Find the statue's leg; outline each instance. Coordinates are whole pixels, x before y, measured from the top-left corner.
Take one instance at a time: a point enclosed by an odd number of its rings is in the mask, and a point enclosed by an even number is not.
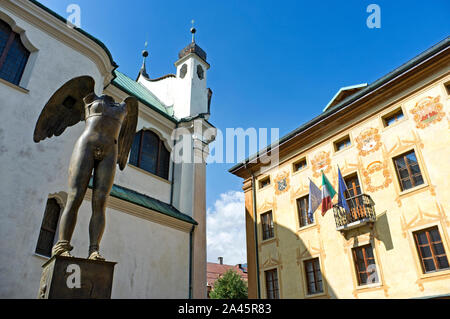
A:
[[[92,152],[87,145],[85,145],[80,139],[76,144],[70,161],[68,183],[68,194],[67,203],[62,214],[59,227],[59,240],[52,250],[52,255],[63,255],[70,256],[69,252],[72,248],[70,244],[77,218],[79,208],[84,198],[89,182],[94,163]]]
[[[101,161],[97,163],[94,169],[94,186],[92,200],[92,214],[89,226],[90,243],[89,250],[89,259],[98,259],[102,260],[104,259],[99,253],[99,246],[105,227],[105,220],[106,202],[113,185],[114,178],[117,159],[117,155],[114,153],[109,154]]]

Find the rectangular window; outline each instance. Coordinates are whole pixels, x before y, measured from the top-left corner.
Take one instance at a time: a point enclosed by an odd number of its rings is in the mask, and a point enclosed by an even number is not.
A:
[[[394,158],[394,161],[398,177],[402,191],[415,187],[424,183],[414,150],[401,155]]]
[[[377,272],[376,265],[371,244],[369,244],[364,246],[358,247],[352,249],[353,253],[354,262],[359,285],[364,285],[378,282],[378,277]]]
[[[52,249],[55,239],[56,231],[59,219],[61,208],[56,199],[52,198],[47,199],[47,203],[44,215],[37,244],[35,251],[38,254],[45,256],[50,257]]]
[[[403,117],[404,119],[404,115],[401,108],[398,109],[382,117],[383,123],[385,127],[389,126],[402,119]]]
[[[323,292],[323,284],[320,266],[319,258],[315,258],[310,260],[304,261],[305,272],[307,284],[307,288],[308,294],[314,294]]]
[[[306,158],[304,158],[298,161],[293,164],[293,168],[294,172],[300,171],[301,170],[307,167],[307,165]]]
[[[348,147],[352,145],[351,144],[350,138],[347,134],[347,136],[335,142],[334,141],[334,145],[335,151],[339,151]]]
[[[260,189],[265,187],[269,185],[270,185],[270,176],[268,176],[260,180],[259,185],[259,187]]]
[[[261,213],[262,230],[263,240],[265,240],[274,237],[274,227],[273,222],[272,213],[270,210],[269,212],[262,214]]]
[[[438,228],[436,226],[431,228],[419,231],[413,233],[415,240],[423,271],[425,273],[449,269],[449,265],[448,261],[441,238]]]
[[[300,227],[303,227],[311,224],[315,221],[314,220],[309,218],[308,216],[308,212],[309,206],[308,207],[309,201],[309,197],[308,195],[297,199],[297,205],[299,220]]]
[[[345,193],[347,199],[354,197],[361,194],[361,190],[357,174],[353,174],[345,177],[344,180],[348,191],[346,195]]]
[[[266,289],[267,299],[279,299],[278,277],[277,273],[277,269],[275,269],[271,270],[265,271],[266,286]]]

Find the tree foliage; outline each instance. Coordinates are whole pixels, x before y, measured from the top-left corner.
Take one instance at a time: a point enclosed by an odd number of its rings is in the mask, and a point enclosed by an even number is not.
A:
[[[227,272],[214,283],[214,287],[210,294],[210,299],[248,299],[248,291],[246,282],[243,280],[241,278],[237,272],[231,269],[230,268]]]

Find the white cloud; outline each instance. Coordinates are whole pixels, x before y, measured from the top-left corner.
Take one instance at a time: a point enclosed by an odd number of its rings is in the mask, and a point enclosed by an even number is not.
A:
[[[234,265],[240,263],[246,263],[246,243],[245,220],[244,192],[229,191],[221,194],[219,199],[216,200],[213,206],[208,208],[207,213],[207,258],[209,262],[218,262],[218,256],[224,257],[224,264]]]

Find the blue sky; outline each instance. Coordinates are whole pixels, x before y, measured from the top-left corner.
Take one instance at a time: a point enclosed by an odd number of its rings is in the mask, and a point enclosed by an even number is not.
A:
[[[141,52],[147,39],[149,44],[148,72],[152,78],[175,72],[174,63],[180,50],[190,42],[190,22],[193,18],[197,29],[196,42],[206,51],[211,68],[208,72],[208,85],[214,92],[212,101],[210,122],[223,131],[228,127],[279,128],[281,137],[319,114],[340,87],[361,83],[371,83],[446,37],[450,34],[450,2],[445,0],[411,1],[396,0],[296,1],[250,1],[220,0],[185,1],[41,0],[42,3],[67,18],[66,8],[71,2],[81,6],[81,20],[82,28],[102,41],[110,50],[121,71],[134,79],[142,63]],[[242,181],[227,171],[234,164],[209,164],[207,170],[207,204],[210,214],[220,214],[217,210],[224,206],[219,202],[229,197],[220,196],[231,191],[241,191]],[[373,2],[381,7],[381,29],[369,29],[366,24],[367,6]],[[208,259],[212,261],[217,257],[209,254]]]

